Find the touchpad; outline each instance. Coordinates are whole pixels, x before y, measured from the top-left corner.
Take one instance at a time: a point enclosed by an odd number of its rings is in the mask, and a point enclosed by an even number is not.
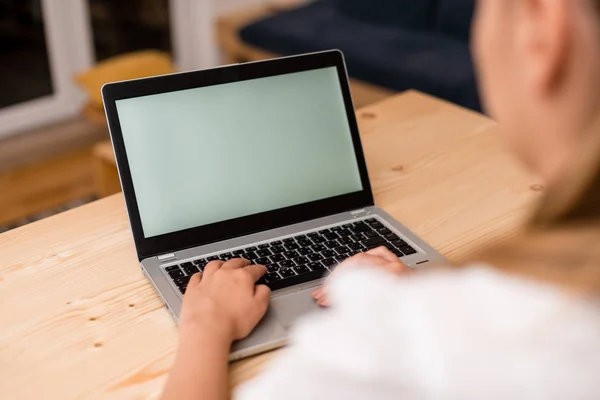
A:
[[[305,315],[310,312],[316,312],[320,310],[320,308],[310,294],[315,288],[315,287],[271,299],[271,309],[274,315],[281,324],[288,330],[296,321],[300,317]]]

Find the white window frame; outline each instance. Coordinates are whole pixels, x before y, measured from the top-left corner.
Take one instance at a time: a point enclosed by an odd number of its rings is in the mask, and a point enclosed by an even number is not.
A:
[[[172,46],[175,62],[180,70],[184,71],[198,69],[210,68],[218,65],[218,48],[215,35],[216,24],[215,17],[215,4],[217,0],[170,0]]]
[[[0,138],[77,115],[81,110],[86,100],[85,94],[75,85],[74,75],[91,67],[95,61],[91,24],[87,0],[41,0],[50,68],[54,94],[0,109]],[[170,0],[172,48],[176,65],[181,71],[214,67],[218,62],[218,52],[214,32],[214,0]]]
[[[92,58],[85,44],[89,39],[85,34],[84,21],[76,17],[87,11],[84,0],[41,0],[44,22],[47,48],[53,89],[53,94],[33,100],[0,109],[0,137],[6,136],[72,116],[80,110],[84,100],[84,96],[73,83],[74,72],[83,70],[92,65]],[[76,52],[72,50],[79,47],[85,50]]]

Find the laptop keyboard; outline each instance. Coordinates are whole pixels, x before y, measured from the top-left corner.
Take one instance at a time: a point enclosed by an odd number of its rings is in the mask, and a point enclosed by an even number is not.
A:
[[[215,260],[227,261],[234,258],[244,258],[255,264],[265,265],[269,272],[256,284],[267,284],[273,291],[318,279],[334,269],[337,264],[354,255],[383,245],[400,258],[417,253],[417,251],[376,219],[372,218],[342,225],[267,243],[241,249],[166,267],[165,270],[183,295],[184,294],[191,276],[196,273],[203,271],[208,262]]]

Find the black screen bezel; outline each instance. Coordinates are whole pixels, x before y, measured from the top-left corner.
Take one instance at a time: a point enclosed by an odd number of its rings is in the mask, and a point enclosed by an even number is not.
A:
[[[182,73],[144,79],[106,84],[102,89],[102,93],[109,127],[138,257],[140,260],[153,256],[233,238],[370,206],[374,204],[373,196],[353,105],[343,56],[340,51],[333,50],[323,52],[245,64],[234,65],[206,70]],[[352,193],[275,210],[147,238],[144,235],[131,174],[116,106],[117,100],[248,80],[324,68],[336,67],[338,74],[353,142],[363,190]]]

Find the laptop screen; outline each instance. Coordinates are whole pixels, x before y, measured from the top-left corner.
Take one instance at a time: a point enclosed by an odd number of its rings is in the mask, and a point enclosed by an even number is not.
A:
[[[363,190],[337,70],[333,67],[120,100],[116,104],[144,234],[147,238],[351,193]]]

